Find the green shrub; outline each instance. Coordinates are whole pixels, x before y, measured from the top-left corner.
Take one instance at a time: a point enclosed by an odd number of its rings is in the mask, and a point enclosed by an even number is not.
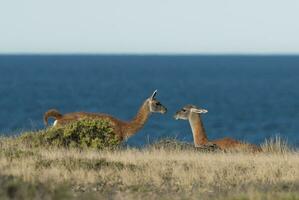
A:
[[[111,149],[115,147],[120,144],[120,141],[114,132],[109,121],[103,120],[97,120],[86,119],[77,121],[64,126],[52,127],[36,132],[31,132],[23,134],[19,138],[26,144],[33,147],[43,146],[68,147],[90,148],[103,149]]]

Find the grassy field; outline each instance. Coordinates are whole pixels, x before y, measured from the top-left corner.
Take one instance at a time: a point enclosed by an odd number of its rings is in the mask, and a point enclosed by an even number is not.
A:
[[[93,199],[227,199],[299,199],[299,152],[290,149],[278,139],[267,143],[263,146],[264,152],[255,154],[238,152],[239,153],[226,153],[222,152],[210,153],[205,153],[190,149],[149,147],[142,149],[125,148],[111,151],[87,150],[41,147],[29,148],[17,139],[9,138],[0,138],[0,199],[80,199],[84,198]]]

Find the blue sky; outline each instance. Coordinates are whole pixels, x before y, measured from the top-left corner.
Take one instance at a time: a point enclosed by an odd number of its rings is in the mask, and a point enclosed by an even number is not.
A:
[[[251,53],[256,54],[289,54],[299,54],[299,0],[293,0],[180,0],[106,0],[51,0],[46,1],[36,0],[0,0],[0,53],[140,53],[152,53],[157,54],[161,53],[224,54],[236,53],[241,54]]]

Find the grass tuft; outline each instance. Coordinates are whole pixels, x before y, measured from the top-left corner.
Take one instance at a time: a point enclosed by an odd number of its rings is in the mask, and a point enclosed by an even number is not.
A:
[[[179,141],[173,138],[164,138],[166,139],[161,139],[157,141],[152,144],[148,145],[148,148],[151,149],[157,149],[155,150],[161,149],[171,151],[188,150],[194,150],[194,145],[190,143],[184,142]]]
[[[282,138],[278,136],[274,136],[276,137],[265,140],[264,144],[261,145],[263,152],[268,153],[272,153],[283,154],[288,153],[294,151],[289,145],[287,141],[282,139]]]

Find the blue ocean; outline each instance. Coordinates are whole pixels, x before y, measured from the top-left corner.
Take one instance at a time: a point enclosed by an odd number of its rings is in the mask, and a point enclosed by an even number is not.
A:
[[[299,146],[299,56],[176,56],[108,55],[42,55],[11,56],[1,55],[0,60],[0,135],[18,134],[23,131],[40,129],[44,127],[42,119],[43,113],[51,108],[55,108],[64,113],[80,111],[107,113],[124,120],[132,119],[145,99],[151,95],[154,90],[158,89],[157,99],[169,109],[166,115],[153,114],[148,121],[143,129],[127,141],[130,146],[141,146],[166,137],[176,138],[183,141],[192,142],[191,130],[187,121],[177,121],[173,119],[173,114],[184,105],[193,104],[208,110],[207,114],[201,115],[209,138],[213,139],[225,137],[230,137],[258,144],[262,143],[267,139],[278,135],[294,145]]]

